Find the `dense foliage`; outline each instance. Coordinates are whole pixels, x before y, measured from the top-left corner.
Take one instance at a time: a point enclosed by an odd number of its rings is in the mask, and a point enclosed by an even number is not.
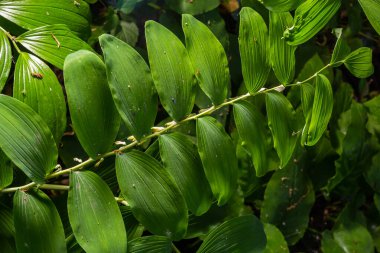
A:
[[[380,0],[206,0],[55,0],[0,0],[0,162],[0,252],[196,252],[200,253],[227,252],[380,252],[380,111],[379,80]]]

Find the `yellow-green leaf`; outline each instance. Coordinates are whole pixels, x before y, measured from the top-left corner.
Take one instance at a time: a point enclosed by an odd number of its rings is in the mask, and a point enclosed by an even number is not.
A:
[[[175,11],[180,14],[184,14],[185,13],[189,14],[196,15],[211,11],[212,10],[216,8],[220,4],[220,0],[206,0],[208,1],[200,0],[165,0],[165,1],[169,8]]]
[[[267,244],[264,252],[262,253],[289,253],[289,249],[284,237],[279,229],[275,226],[271,224],[267,223],[264,224],[264,229],[267,239]]]
[[[344,60],[344,64],[349,71],[355,76],[359,78],[366,78],[370,76],[374,73],[374,67],[372,63],[372,49],[371,49],[367,47],[362,47],[358,49],[349,54]]]
[[[333,29],[333,32],[337,38],[337,40],[334,49],[331,59],[330,63],[333,67],[337,67],[343,64],[344,59],[345,59],[350,52],[350,49],[347,43],[342,37],[342,28],[335,28],[337,29]]]
[[[294,9],[299,5],[305,0],[262,0],[263,5],[272,12],[285,12],[290,11]]]
[[[0,189],[2,189],[5,187],[6,187],[12,183],[13,179],[13,164],[10,159],[6,156],[4,152],[0,149]]]
[[[168,237],[152,235],[153,236],[146,236],[138,238],[135,239],[129,242],[128,253],[171,253],[172,251],[172,246],[171,241]]]
[[[363,10],[371,24],[374,28],[379,35],[380,33],[380,18],[379,14],[380,10],[380,1],[378,0],[359,0],[359,2]]]
[[[12,52],[11,48],[10,43],[4,30],[0,28],[0,92],[1,92],[5,85],[8,78],[11,67],[12,59]]]

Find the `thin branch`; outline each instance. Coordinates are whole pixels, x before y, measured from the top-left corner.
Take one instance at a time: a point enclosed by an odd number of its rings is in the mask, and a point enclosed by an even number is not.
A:
[[[9,32],[5,30],[1,27],[0,26],[0,30],[2,30],[11,41],[16,50],[20,55],[22,51],[19,48],[16,42],[16,38],[9,33]]]

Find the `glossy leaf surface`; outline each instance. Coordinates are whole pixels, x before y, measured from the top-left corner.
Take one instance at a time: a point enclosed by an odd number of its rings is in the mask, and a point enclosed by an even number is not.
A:
[[[145,252],[154,253],[170,253],[172,252],[171,241],[168,237],[160,236],[156,236],[152,235],[154,236],[146,236],[138,238],[135,239],[129,242],[128,253],[147,253]]]
[[[11,67],[12,59],[12,52],[9,40],[5,33],[4,29],[0,29],[0,92],[2,91],[8,78]]]
[[[137,220],[141,222],[148,230],[157,235],[163,235],[176,240],[181,239],[185,234],[187,227],[187,210],[185,201],[177,186],[173,181],[168,172],[164,170],[161,164],[150,156],[139,151],[134,150],[126,154],[116,156],[116,170],[118,182],[123,195],[132,209],[132,211]]]
[[[9,158],[6,156],[4,152],[0,149],[0,189],[2,189],[7,186],[11,184],[13,180],[13,165]]]
[[[116,106],[121,116],[129,131],[133,134],[135,138],[139,140],[144,136],[150,134],[157,112],[157,98],[153,82],[149,68],[145,61],[132,47],[118,39],[110,35],[102,35],[99,39],[104,55],[108,80],[112,95]]]
[[[204,13],[212,10],[216,8],[220,4],[220,0],[210,0],[206,1],[198,0],[194,1],[194,0],[191,1],[187,0],[165,0],[165,1],[169,8],[175,11],[180,14],[184,14],[185,13],[195,15]]]
[[[378,34],[380,34],[380,18],[379,14],[380,10],[380,1],[378,0],[359,0],[359,2],[363,10],[371,24]]]
[[[70,110],[73,127],[82,146],[88,155],[93,158],[108,151],[111,147],[116,137],[119,128],[120,118],[113,101],[111,93],[108,86],[105,65],[96,54],[89,51],[81,50],[68,56],[65,61],[64,70],[64,76],[69,108]]]
[[[105,182],[97,175],[94,172],[88,171],[82,172],[74,172],[70,174],[70,186],[67,203],[68,213],[71,226],[76,239],[80,246],[87,252],[126,252],[127,248],[127,237],[122,216],[115,200],[112,192]]]
[[[355,76],[358,78],[366,78],[370,76],[374,73],[374,67],[372,63],[372,51],[370,48],[366,47],[362,47],[358,49],[349,54],[344,60],[344,64],[349,71]]]
[[[288,248],[287,243],[284,238],[284,237],[279,229],[275,226],[271,224],[265,222],[264,226],[264,230],[266,235],[267,241],[266,247],[264,253],[289,253],[289,249]]]
[[[0,147],[16,166],[20,168],[29,178],[38,183],[43,183],[45,176],[55,168],[58,156],[57,149],[53,136],[48,127],[41,117],[27,105],[16,99],[5,95],[0,95],[0,126]]]

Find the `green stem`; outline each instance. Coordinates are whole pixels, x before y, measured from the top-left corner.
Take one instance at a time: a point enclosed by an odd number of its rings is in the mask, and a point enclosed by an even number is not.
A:
[[[115,197],[115,200],[119,203],[125,206],[129,207],[129,206],[128,202],[124,199],[119,197]]]
[[[175,253],[181,253],[179,249],[172,243],[172,248]]]
[[[37,187],[40,189],[57,190],[67,191],[69,190],[69,186],[67,185],[61,185],[47,184],[43,184]]]
[[[22,52],[19,48],[16,42],[16,41],[15,37],[11,35],[8,31],[4,30],[1,26],[0,28],[7,36],[11,41],[16,50],[19,54]]]

